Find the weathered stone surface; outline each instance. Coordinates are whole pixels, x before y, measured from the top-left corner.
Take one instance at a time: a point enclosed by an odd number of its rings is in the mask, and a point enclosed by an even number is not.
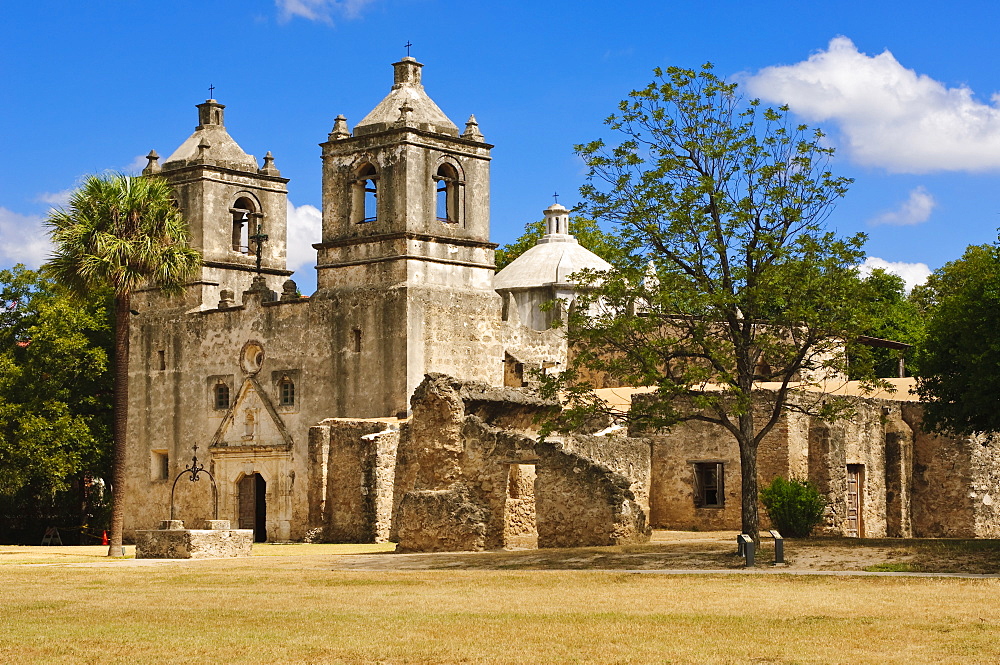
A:
[[[558,444],[544,443],[536,447],[539,457],[535,497],[537,514],[538,542],[540,547],[567,547],[612,545],[647,542],[651,532],[646,519],[646,512],[635,500],[630,479],[586,458],[561,449]]]
[[[137,530],[135,535],[136,555],[137,559],[184,559],[229,558],[250,556],[253,542],[253,529],[167,529],[165,530]]]
[[[414,395],[411,427],[400,443],[396,480],[397,509],[394,520],[394,535],[403,551],[475,550],[508,547],[560,546],[644,542],[649,537],[645,508],[637,502],[633,488],[644,488],[648,481],[648,448],[643,442],[632,442],[617,454],[606,453],[607,458],[625,469],[632,468],[638,478],[629,478],[572,449],[557,449],[554,443],[538,444],[530,429],[537,415],[546,413],[553,405],[530,395],[459,381],[443,375],[428,375]],[[595,451],[610,439],[594,437],[580,442],[579,448]],[[490,422],[509,425],[499,428]],[[423,474],[424,465],[433,467]]]
[[[416,490],[406,493],[399,508],[399,552],[417,552],[480,550],[485,549],[488,517],[482,507],[470,501],[466,488],[459,483],[445,490]]]

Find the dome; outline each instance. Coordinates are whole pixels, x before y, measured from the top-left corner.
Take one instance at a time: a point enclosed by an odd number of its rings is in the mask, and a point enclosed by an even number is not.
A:
[[[611,264],[579,244],[572,235],[546,235],[536,245],[525,252],[495,275],[493,284],[495,290],[523,289],[556,284],[572,283],[568,276],[583,269],[602,271],[613,269]]]

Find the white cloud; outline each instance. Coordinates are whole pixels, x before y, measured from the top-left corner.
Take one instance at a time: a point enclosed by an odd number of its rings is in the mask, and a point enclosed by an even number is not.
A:
[[[882,269],[888,272],[902,277],[906,284],[906,288],[909,292],[913,287],[924,283],[932,272],[925,263],[890,262],[877,257],[867,257],[864,263],[857,267],[862,276],[867,276],[875,269]]]
[[[138,174],[147,166],[148,160],[146,156],[137,154],[129,164],[122,169],[122,172],[126,174]]]
[[[310,205],[294,206],[292,202],[288,200],[287,207],[287,266],[289,270],[297,271],[304,266],[315,266],[316,251],[311,245],[320,241],[322,236],[322,215],[319,209]]]
[[[902,226],[919,224],[928,220],[937,203],[922,185],[910,191],[908,199],[895,210],[884,212],[871,220],[872,225],[891,225]]]
[[[812,122],[833,122],[839,129],[851,158],[862,165],[881,167],[893,172],[920,173],[939,171],[982,171],[1000,168],[1000,95],[994,94],[988,105],[976,100],[973,91],[965,86],[949,88],[940,82],[902,66],[887,49],[875,57],[860,53],[850,39],[840,36],[831,40],[827,48],[794,65],[767,67],[745,81],[749,94],[772,103],[787,103],[795,113]]]
[[[0,206],[0,265],[10,266],[20,262],[31,268],[36,268],[47,259],[51,251],[51,245],[42,223],[43,217],[34,215],[21,215]]]
[[[357,17],[365,6],[370,4],[375,0],[275,0],[275,4],[280,11],[279,17],[283,22],[297,16],[308,20],[331,23],[334,13],[349,19]]]
[[[62,207],[67,205],[70,197],[74,190],[73,188],[55,192],[46,192],[41,194],[36,197],[36,200],[48,204],[53,207]]]

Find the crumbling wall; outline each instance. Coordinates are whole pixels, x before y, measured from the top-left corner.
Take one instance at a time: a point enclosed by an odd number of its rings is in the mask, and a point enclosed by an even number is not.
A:
[[[329,542],[386,542],[390,536],[394,474],[399,436],[398,424],[394,422],[364,420],[330,419],[310,429],[310,454],[315,457],[322,457],[319,468],[314,469],[315,480],[310,483],[311,492],[323,491],[323,501],[317,509],[319,532],[312,537]]]
[[[558,443],[546,442],[538,445],[536,449],[539,457],[535,496],[539,547],[568,547],[613,545],[648,541],[650,533],[645,512],[635,500],[631,480],[592,460],[563,449]]]
[[[925,432],[922,428],[923,416],[920,404],[903,404],[902,417],[913,431],[912,529],[915,537],[974,537],[995,538],[1000,536],[1000,498],[997,494],[1000,486],[1000,457],[997,442],[984,436],[961,437]]]
[[[560,546],[638,542],[648,539],[646,513],[631,488],[642,484],[578,453],[536,443],[534,432],[539,417],[557,405],[516,390],[462,382],[444,375],[430,373],[413,395],[411,427],[402,435],[397,456],[393,537],[398,540],[400,551],[432,551],[493,549],[531,544],[536,536],[539,546]],[[633,466],[647,462],[635,475],[648,478],[648,456],[606,453],[607,459],[632,460]],[[591,441],[580,444],[596,452],[599,442]],[[565,520],[565,525],[549,526],[543,537],[543,523],[551,524]],[[535,467],[533,487],[529,485],[532,474],[527,467]]]
[[[910,427],[902,418],[900,405],[894,404],[884,408],[885,416],[885,480],[886,502],[886,536],[892,537],[912,538],[911,501],[911,483],[913,468],[913,451],[914,433]]]
[[[631,480],[631,490],[644,513],[649,514],[649,492],[651,473],[651,448],[649,439],[626,436],[623,430],[602,435],[590,435],[576,434],[552,440],[561,441],[565,451],[579,454],[622,475]]]

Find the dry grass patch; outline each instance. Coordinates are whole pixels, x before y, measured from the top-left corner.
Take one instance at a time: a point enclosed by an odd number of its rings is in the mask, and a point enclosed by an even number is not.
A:
[[[283,555],[272,549],[269,554],[246,559],[159,563],[148,567],[121,560],[103,565],[7,565],[0,570],[0,661],[7,663],[354,663],[843,663],[987,663],[1000,661],[1000,580],[763,576],[671,576],[589,571],[461,570],[438,571],[334,571],[333,562],[352,557]],[[287,550],[307,552],[314,546],[299,545]]]

